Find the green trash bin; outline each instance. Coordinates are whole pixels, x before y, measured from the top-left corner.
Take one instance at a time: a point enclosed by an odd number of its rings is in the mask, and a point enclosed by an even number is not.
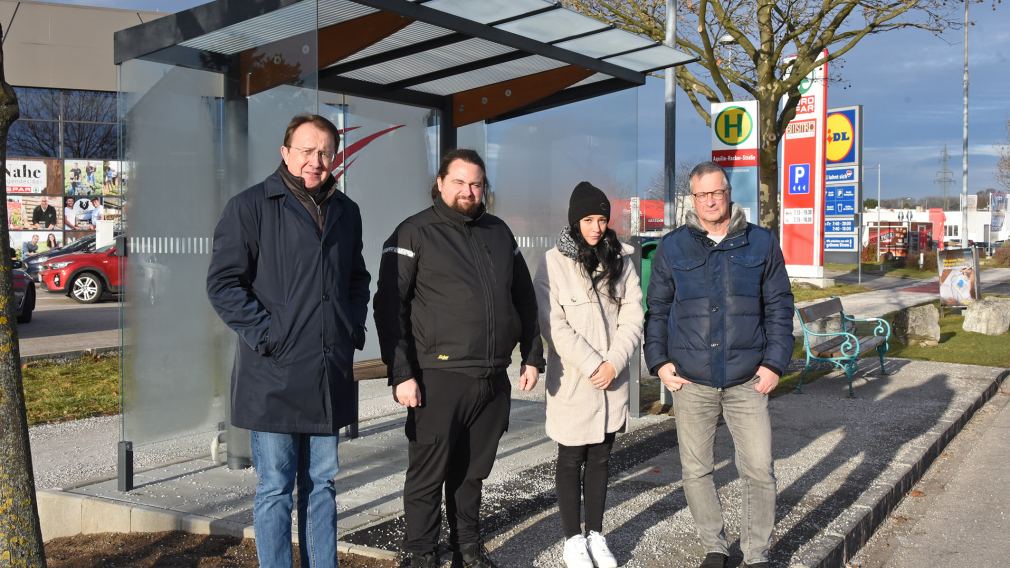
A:
[[[659,245],[660,239],[653,239],[651,240],[643,241],[641,247],[641,284],[643,296],[642,298],[643,308],[647,309],[647,292],[651,274],[652,260]]]

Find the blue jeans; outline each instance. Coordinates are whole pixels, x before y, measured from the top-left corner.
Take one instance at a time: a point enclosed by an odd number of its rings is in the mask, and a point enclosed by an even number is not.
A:
[[[728,545],[724,530],[723,515],[713,480],[715,435],[720,414],[724,418],[733,440],[735,451],[735,464],[743,482],[740,539],[745,563],[767,562],[775,514],[776,488],[771,449],[772,435],[767,403],[769,397],[754,390],[755,379],[746,383],[722,390],[693,383],[685,385],[674,394],[674,406],[685,496],[705,552],[716,552],[728,555]]]
[[[292,566],[291,514],[293,504],[292,493],[297,483],[297,513],[301,564],[302,568],[324,568],[337,566],[336,536],[337,524],[334,478],[339,470],[337,451],[338,435],[285,434],[253,431],[251,439],[252,458],[258,477],[258,481],[254,503],[254,525],[258,558],[262,568],[288,568]]]

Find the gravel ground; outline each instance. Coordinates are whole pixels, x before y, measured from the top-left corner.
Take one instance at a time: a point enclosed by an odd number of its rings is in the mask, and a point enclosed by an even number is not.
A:
[[[61,489],[116,476],[117,445],[121,437],[120,415],[41,425],[30,428],[30,436],[36,485],[40,489]],[[203,432],[156,443],[150,443],[136,446],[134,456],[136,471],[196,458],[209,456],[211,442],[215,432]],[[401,413],[403,409],[393,401],[385,380],[376,380],[361,383],[360,392],[359,417],[363,421]],[[527,396],[535,396],[535,393],[522,393]]]
[[[120,436],[120,417],[116,415],[30,427],[30,437],[36,486],[40,489],[67,488],[91,481],[110,478],[116,476],[117,446]],[[135,469],[139,470],[187,459],[208,455],[210,434],[199,434],[144,446],[143,451],[135,452]]]

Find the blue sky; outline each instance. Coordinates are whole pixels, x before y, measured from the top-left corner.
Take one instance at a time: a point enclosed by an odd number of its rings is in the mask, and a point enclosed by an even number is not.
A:
[[[874,167],[868,172],[863,198],[876,197],[876,163],[881,163],[881,193],[883,198],[942,195],[942,188],[933,181],[940,168],[940,153],[947,144],[955,184],[950,187],[951,194],[961,191],[962,181],[963,34],[959,31],[940,38],[920,30],[900,30],[866,38],[846,55],[841,74],[845,82],[829,84],[829,107],[864,105],[864,164]],[[1010,117],[1010,6],[1003,2],[994,11],[989,3],[972,6],[971,18],[977,23],[969,30],[969,194],[996,186],[994,175],[998,143],[1007,144],[1007,122]],[[677,159],[692,162],[704,160],[710,147],[708,130],[682,93],[678,98]],[[657,80],[642,97],[646,100],[662,100],[662,84]],[[829,76],[834,77],[839,67],[829,65]],[[662,118],[661,103],[657,103],[656,121]]]
[[[845,83],[833,83],[829,89],[829,106],[864,105],[864,164],[882,164],[882,197],[941,195],[942,189],[934,181],[940,166],[940,154],[945,144],[950,154],[950,166],[955,182],[951,187],[952,193],[961,191],[962,125],[962,33],[957,31],[941,38],[919,30],[904,30],[868,37],[846,56],[842,73]],[[1010,118],[1010,5],[1001,2],[994,10],[991,3],[973,4],[969,44],[970,87],[969,108],[969,193],[995,186],[996,144],[1007,143],[1007,122]],[[678,161],[696,162],[707,158],[710,145],[708,130],[683,95],[678,97]],[[662,81],[651,80],[639,97],[644,139],[662,141]],[[172,12],[203,3],[189,0],[61,0],[65,3]],[[662,161],[662,147],[641,147],[641,158],[648,164]],[[869,172],[864,197],[876,196],[876,170]]]

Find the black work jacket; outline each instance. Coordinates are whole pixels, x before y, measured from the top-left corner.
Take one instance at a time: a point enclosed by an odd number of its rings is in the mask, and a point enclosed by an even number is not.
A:
[[[331,434],[356,420],[357,403],[352,374],[354,345],[360,345],[367,311],[369,277],[362,255],[361,218],[358,206],[342,192],[335,192],[325,203],[325,224],[322,233],[306,209],[284,185],[278,172],[229,200],[215,230],[213,252],[207,279],[208,298],[224,322],[239,335],[231,384],[231,422],[238,427],[267,432]]]
[[[383,246],[377,291],[373,304],[382,357],[388,368],[389,383],[393,385],[419,376],[422,369],[450,369],[474,376],[488,376],[509,367],[513,350],[518,342],[523,363],[542,369],[544,365],[537,316],[536,298],[528,268],[510,230],[502,220],[485,212],[483,205],[473,219],[453,210],[436,196],[433,206],[410,217],[401,223]]]

